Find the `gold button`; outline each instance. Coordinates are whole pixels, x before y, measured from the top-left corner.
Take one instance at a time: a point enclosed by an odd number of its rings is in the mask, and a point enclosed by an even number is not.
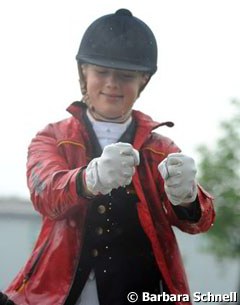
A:
[[[103,228],[101,227],[97,227],[96,230],[96,234],[98,235],[102,235],[103,233]]]
[[[98,250],[96,249],[92,249],[91,254],[93,257],[97,257],[98,255]]]
[[[99,214],[104,214],[106,211],[106,207],[103,205],[99,205],[97,209]]]

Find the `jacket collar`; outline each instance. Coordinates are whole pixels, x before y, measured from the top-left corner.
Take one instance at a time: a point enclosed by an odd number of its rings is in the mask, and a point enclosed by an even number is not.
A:
[[[153,130],[157,128],[165,125],[169,127],[173,127],[174,125],[173,123],[169,121],[165,122],[159,122],[155,121],[149,116],[141,112],[142,111],[133,110],[132,115],[135,120],[137,124],[137,127],[136,134],[134,142],[134,148],[139,149],[142,145],[151,132]],[[66,110],[70,113],[81,122],[83,121],[83,112],[87,109],[87,105],[84,102],[80,101],[76,101],[71,104]]]
[[[139,111],[135,110],[133,110],[132,114],[135,119],[137,122],[137,129],[135,138],[134,143],[134,148],[139,149],[145,141],[146,139],[153,130],[157,128],[165,125],[169,127],[173,127],[174,123],[169,121],[165,122],[160,122],[162,123],[152,120],[152,118],[151,117]]]
[[[82,121],[83,113],[85,110],[86,112],[87,106],[84,102],[80,101],[76,101],[72,103],[66,110],[74,117],[81,121]]]

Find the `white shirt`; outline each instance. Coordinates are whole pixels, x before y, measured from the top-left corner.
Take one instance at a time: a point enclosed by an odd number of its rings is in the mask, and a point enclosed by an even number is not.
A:
[[[117,141],[126,130],[130,124],[132,120],[132,117],[129,117],[126,122],[121,123],[105,122],[96,120],[91,114],[88,109],[87,111],[87,115],[93,127],[95,133],[97,137],[102,148],[103,148],[107,145],[114,143],[118,142]]]

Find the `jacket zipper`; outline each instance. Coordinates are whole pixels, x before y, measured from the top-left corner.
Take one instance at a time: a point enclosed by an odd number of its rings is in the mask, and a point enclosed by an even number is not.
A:
[[[27,283],[31,277],[35,270],[37,265],[41,258],[49,242],[49,239],[46,240],[46,241],[39,252],[32,265],[30,269],[26,275],[24,277],[19,287],[17,288],[16,289],[17,292],[21,292],[24,288]]]

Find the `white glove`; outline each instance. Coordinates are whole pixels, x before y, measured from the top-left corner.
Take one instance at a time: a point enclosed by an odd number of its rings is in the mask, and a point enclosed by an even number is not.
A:
[[[127,143],[123,143],[119,142],[119,143],[112,144],[105,147],[103,151],[101,156],[92,160],[87,167],[85,171],[85,181],[87,189],[93,194],[96,195],[100,193],[102,194],[106,194],[112,191],[112,189],[127,185],[131,183],[132,177],[135,171],[135,166],[139,165],[139,154],[137,150],[133,148],[131,144]]]
[[[164,187],[168,198],[173,205],[178,205],[182,203],[189,203],[194,202],[197,196],[197,184],[195,179],[196,173],[196,169],[194,160],[192,158],[180,153],[171,153],[158,165],[158,169],[160,173],[164,180]]]

